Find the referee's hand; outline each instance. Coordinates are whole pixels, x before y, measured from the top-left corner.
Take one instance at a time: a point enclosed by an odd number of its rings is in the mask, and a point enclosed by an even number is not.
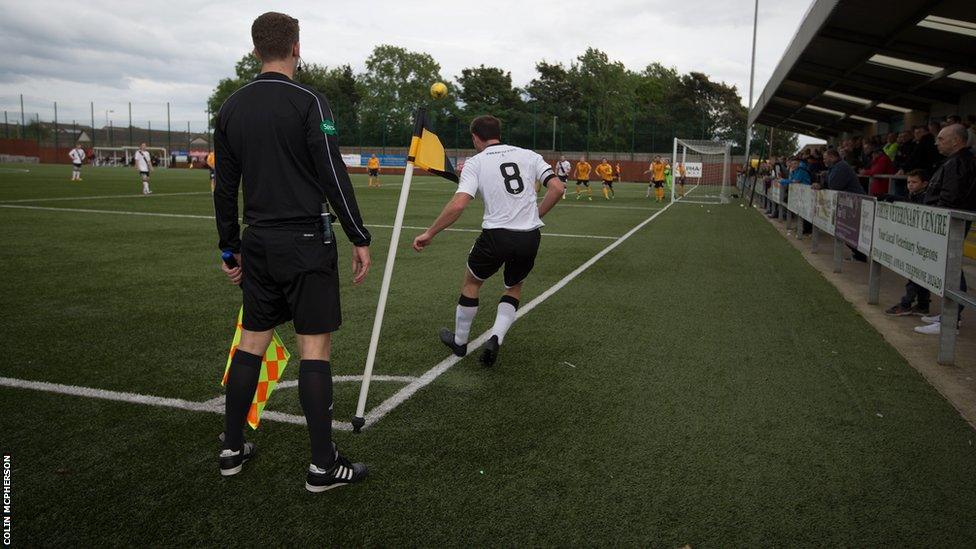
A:
[[[354,285],[360,284],[365,278],[369,270],[371,263],[370,253],[368,246],[354,246],[353,249],[352,268],[354,275],[353,281]]]
[[[227,275],[233,285],[240,285],[243,273],[241,266],[241,257],[240,253],[234,253],[234,257],[237,263],[237,267],[232,268],[228,267],[226,263],[222,261],[221,266],[222,271]]]

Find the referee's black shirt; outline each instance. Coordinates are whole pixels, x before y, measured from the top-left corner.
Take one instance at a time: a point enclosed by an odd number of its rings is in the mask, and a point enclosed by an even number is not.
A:
[[[214,193],[215,212],[221,250],[241,251],[237,198],[239,185],[243,183],[245,225],[257,227],[309,227],[319,223],[323,196],[327,198],[350,241],[357,246],[369,245],[371,238],[363,223],[345,165],[340,155],[334,120],[329,104],[321,94],[278,73],[265,72],[230,96],[217,114],[214,134],[216,185]]]

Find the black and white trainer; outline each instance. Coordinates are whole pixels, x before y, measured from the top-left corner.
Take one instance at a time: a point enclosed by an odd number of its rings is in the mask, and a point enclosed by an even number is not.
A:
[[[244,442],[242,448],[236,451],[225,449],[220,452],[219,461],[220,472],[222,476],[230,476],[238,474],[242,469],[244,463],[256,456],[256,447],[254,443]]]
[[[497,336],[493,336],[484,344],[484,348],[480,357],[480,363],[484,366],[489,367],[494,365],[497,359],[500,344]]]
[[[331,469],[322,469],[313,464],[309,466],[305,488],[309,491],[315,493],[323,492],[334,488],[360,482],[365,479],[368,474],[368,467],[362,463],[353,463],[343,456],[337,454],[335,463]]]
[[[454,354],[459,357],[464,357],[467,353],[467,344],[457,345],[455,338],[455,334],[446,328],[441,328],[439,335],[440,339],[444,345],[451,349]]]

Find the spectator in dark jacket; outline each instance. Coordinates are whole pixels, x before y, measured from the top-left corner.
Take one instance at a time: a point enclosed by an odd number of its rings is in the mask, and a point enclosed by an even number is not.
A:
[[[865,194],[864,189],[858,180],[857,176],[851,166],[841,159],[839,153],[834,149],[830,149],[825,154],[824,159],[829,169],[827,176],[827,189],[832,190],[846,192],[857,194]],[[852,246],[847,246],[851,249],[854,261],[867,262],[867,256]]]
[[[972,211],[976,211],[976,159],[968,145],[968,136],[965,127],[960,124],[955,124],[941,129],[937,141],[939,152],[948,157],[932,177],[925,198],[925,204],[946,208]],[[927,334],[939,334],[941,328],[938,321],[927,325],[916,327],[915,332]],[[960,291],[967,292],[966,278],[963,274],[960,281]],[[968,234],[971,227],[971,223],[967,223],[964,230]],[[960,319],[963,308],[960,304],[959,313]],[[925,320],[935,320],[929,317]]]
[[[917,169],[925,170],[928,175],[932,174],[936,166],[940,162],[941,157],[935,143],[935,139],[925,126],[916,126],[914,130],[915,142],[910,155],[905,163],[902,167],[902,173]]]
[[[824,160],[828,168],[827,181],[827,189],[858,194],[865,194],[864,188],[859,182],[856,174],[850,165],[845,161],[841,159],[837,149],[830,149],[825,153]]]
[[[906,292],[899,303],[886,310],[885,313],[892,316],[929,315],[930,299],[931,295],[929,290],[909,280],[905,286]],[[907,201],[920,204],[924,202],[928,183],[922,170],[914,170],[908,174],[907,185],[909,194]],[[880,199],[893,202],[905,199],[895,195],[888,194],[880,197]]]

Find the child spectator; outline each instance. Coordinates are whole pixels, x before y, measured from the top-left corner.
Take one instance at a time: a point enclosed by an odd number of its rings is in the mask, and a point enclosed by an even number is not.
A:
[[[923,316],[929,314],[930,300],[930,291],[912,281],[908,281],[905,287],[907,291],[899,303],[886,310],[885,313],[892,316],[907,316],[914,315]],[[925,172],[919,168],[910,172],[907,179],[908,191],[908,202],[923,204],[926,193],[928,182]],[[901,200],[901,198],[894,195],[883,195],[882,199],[893,201]]]

